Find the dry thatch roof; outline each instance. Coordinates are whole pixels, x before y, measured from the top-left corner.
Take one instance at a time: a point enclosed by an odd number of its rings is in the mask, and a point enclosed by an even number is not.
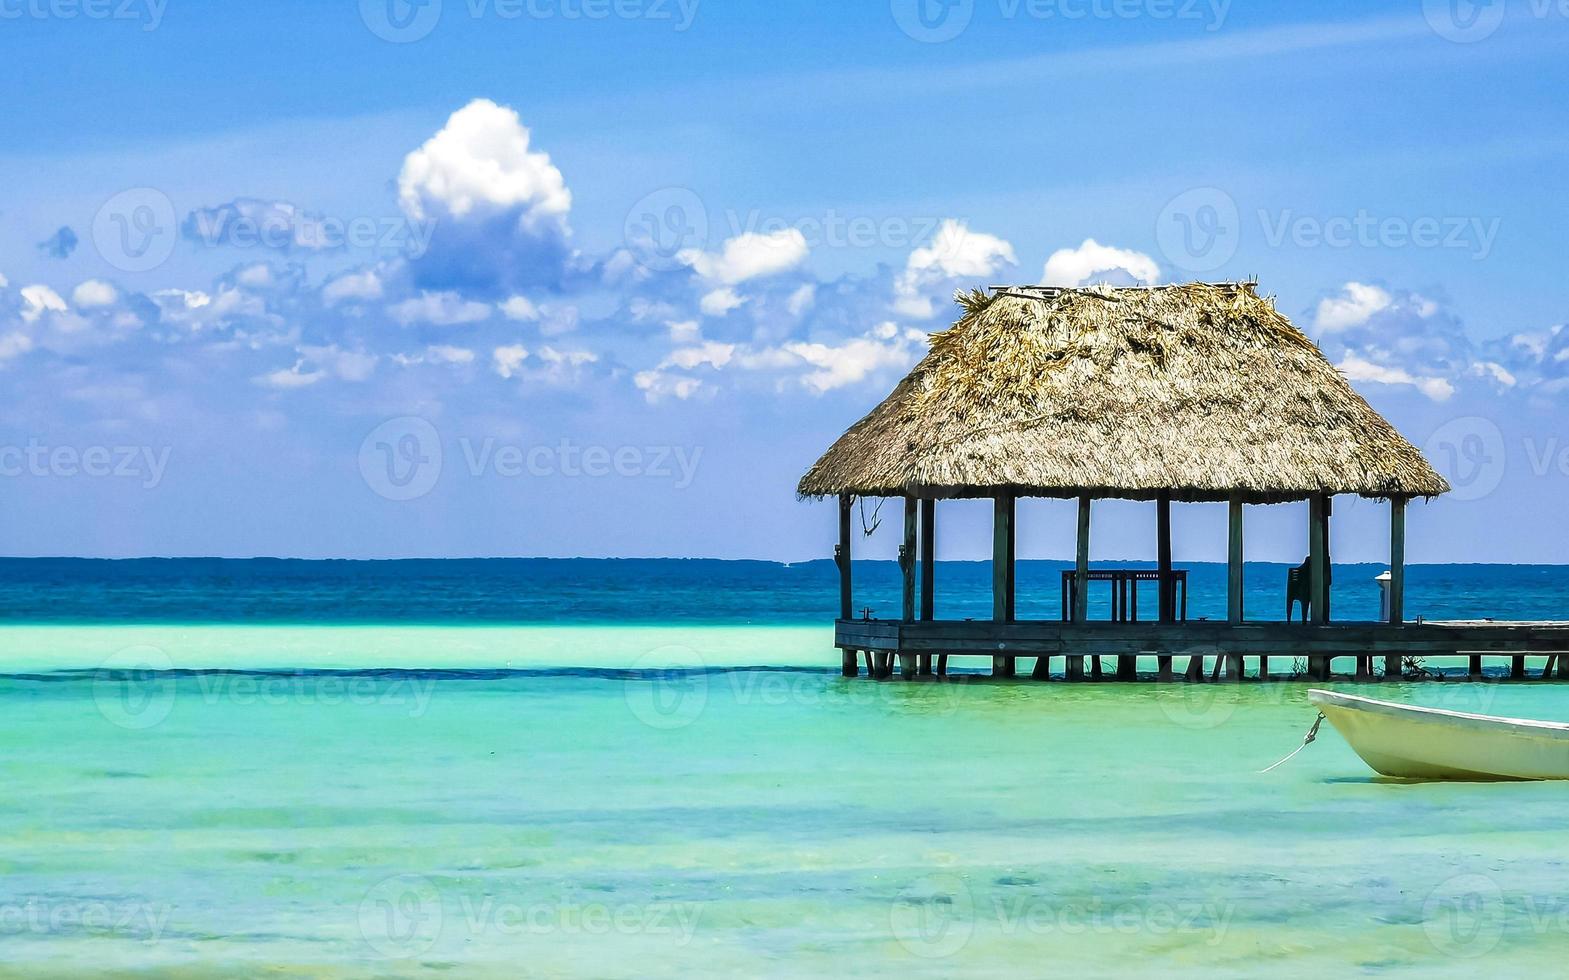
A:
[[[1168,491],[1175,500],[1225,500],[1235,495],[1255,504],[1293,500],[1321,493],[1390,497],[1435,496],[1451,489],[1420,453],[1358,395],[1315,345],[1247,283],[1128,288],[1006,288],[959,296],[965,314],[952,328],[933,336],[930,352],[884,402],[842,436],[803,478],[798,489],[803,498],[847,493],[868,496],[977,497],[1009,492],[1031,496],[1092,496],[1149,499]]]

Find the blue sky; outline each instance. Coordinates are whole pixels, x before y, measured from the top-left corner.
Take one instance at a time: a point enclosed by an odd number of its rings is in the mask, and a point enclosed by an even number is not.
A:
[[[1412,558],[1425,561],[1569,561],[1560,520],[1569,480],[1569,293],[1564,274],[1569,13],[1539,0],[1266,4],[1236,0],[899,0],[837,5],[659,0],[358,0],[240,4],[158,0],[0,0],[0,64],[11,134],[0,151],[0,551],[21,555],[686,555],[804,559],[828,550],[832,508],[794,502],[797,477],[842,430],[878,401],[951,317],[954,288],[1005,282],[1255,278],[1373,402],[1455,479],[1460,493],[1412,512]],[[1098,506],[1096,557],[1148,557],[1154,527],[1149,506]],[[1306,540],[1302,507],[1250,510],[1252,556],[1298,561]],[[1335,533],[1337,559],[1379,560],[1387,531],[1383,507],[1344,501]],[[1063,504],[1029,504],[1020,523],[1024,556],[1067,556],[1073,520]],[[1221,558],[1225,541],[1219,508],[1183,507],[1177,517],[1178,558]],[[944,557],[984,556],[983,507],[945,507]],[[891,553],[888,530],[868,550]]]

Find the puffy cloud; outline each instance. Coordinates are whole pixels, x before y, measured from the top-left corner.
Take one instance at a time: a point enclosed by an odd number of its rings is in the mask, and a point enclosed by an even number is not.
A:
[[[705,294],[700,301],[699,308],[706,315],[714,317],[720,317],[741,306],[746,302],[745,298],[740,296],[735,290],[728,287],[723,287]]]
[[[485,99],[477,99],[451,115],[445,126],[417,150],[407,155],[398,179],[400,205],[412,218],[462,218],[504,213],[529,226],[553,225],[562,231],[573,200],[560,171],[552,164],[547,154],[530,150],[531,135],[515,111]]]
[[[52,313],[68,313],[68,307],[64,300],[53,290],[46,285],[37,284],[24,287],[21,291],[23,305],[20,316],[29,324],[34,323],[47,314]]]
[[[439,132],[406,157],[398,179],[400,205],[411,220],[434,223],[426,250],[410,263],[417,283],[430,288],[461,288],[469,292],[503,296],[523,285],[558,285],[568,272],[570,226],[567,220],[573,199],[561,173],[546,154],[531,148],[531,134],[513,110],[480,98],[454,113]]]
[[[356,383],[370,380],[380,357],[361,350],[347,350],[336,344],[322,345],[306,345],[298,347],[299,358],[290,368],[267,372],[252,379],[263,387],[286,390],[312,386],[330,378]]]
[[[118,293],[113,286],[100,280],[87,280],[78,285],[72,293],[72,302],[80,309],[91,309],[112,306],[118,299]]]
[[[427,291],[388,308],[388,314],[397,322],[405,326],[422,323],[440,326],[454,326],[476,323],[489,319],[492,308],[487,304],[466,300],[454,291],[432,292]]]
[[[70,227],[62,226],[52,235],[43,241],[38,243],[37,247],[42,254],[48,257],[62,260],[68,258],[73,254],[79,243],[78,237]]]
[[[516,295],[509,298],[501,304],[499,308],[505,317],[515,321],[530,322],[540,320],[540,309],[531,301],[522,295]]]
[[[1161,277],[1159,265],[1145,253],[1103,245],[1092,239],[1086,239],[1077,249],[1061,249],[1050,256],[1044,268],[1042,284],[1050,286],[1076,287],[1098,282],[1108,282],[1114,285],[1150,285],[1158,283]]]
[[[800,316],[812,307],[816,300],[816,284],[808,283],[802,285],[791,294],[787,301],[787,309],[792,316]]]
[[[678,253],[677,258],[705,280],[724,286],[733,286],[754,279],[778,274],[796,268],[808,258],[809,250],[804,234],[798,229],[789,228],[769,233],[746,232],[728,240],[716,254],[696,249],[686,249]]]
[[[1017,262],[1012,245],[1001,238],[970,230],[965,223],[956,219],[946,219],[940,226],[929,245],[913,250],[907,260],[905,269],[895,282],[895,309],[905,315],[921,319],[931,318],[936,312],[935,297],[939,294],[951,294],[956,280],[993,276]]]
[[[30,351],[34,345],[32,339],[25,333],[18,330],[6,333],[0,333],[0,365]]]
[[[1390,385],[1412,385],[1433,401],[1440,402],[1448,400],[1455,392],[1454,385],[1447,379],[1440,377],[1419,377],[1402,368],[1375,363],[1353,353],[1347,355],[1337,366],[1349,380]]]
[[[475,359],[475,353],[471,349],[442,345],[434,345],[427,348],[427,357],[433,363],[441,364],[462,365],[471,364]]]
[[[1348,282],[1339,295],[1324,298],[1318,305],[1314,322],[1319,331],[1336,332],[1366,325],[1371,318],[1393,306],[1395,301],[1389,292],[1379,287],[1355,282]]]
[[[510,379],[519,373],[524,363],[529,356],[529,351],[521,345],[510,345],[495,348],[492,355],[492,361],[495,372],[505,379]]]
[[[382,298],[384,294],[384,284],[381,276],[375,269],[366,269],[342,274],[328,281],[321,290],[321,296],[324,306],[331,307],[345,301],[374,301]]]
[[[644,393],[646,400],[652,404],[656,404],[667,399],[687,400],[699,394],[713,391],[712,387],[700,379],[657,370],[640,371],[634,375],[634,385]]]

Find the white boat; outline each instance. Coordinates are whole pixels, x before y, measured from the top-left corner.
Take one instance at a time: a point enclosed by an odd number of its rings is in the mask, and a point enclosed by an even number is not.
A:
[[[1489,716],[1407,705],[1322,690],[1309,690],[1309,699],[1368,765],[1383,775],[1400,778],[1470,780],[1530,780],[1569,779],[1569,724]]]

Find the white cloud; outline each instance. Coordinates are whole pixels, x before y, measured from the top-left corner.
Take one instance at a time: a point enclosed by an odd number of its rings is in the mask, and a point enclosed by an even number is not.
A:
[[[118,298],[118,293],[113,286],[100,280],[87,280],[78,285],[73,292],[72,301],[80,309],[89,309],[111,306]]]
[[[735,290],[728,287],[722,287],[708,293],[701,298],[699,305],[701,312],[712,317],[721,317],[744,304],[747,300],[738,294]]]
[[[793,316],[800,316],[815,304],[816,296],[816,284],[808,283],[802,285],[791,294],[787,301],[787,310]]]
[[[345,350],[335,345],[303,346],[298,349],[304,359],[324,372],[348,382],[363,382],[371,377],[379,359],[376,355],[361,351]]]
[[[711,341],[707,341],[695,346],[677,349],[671,352],[660,365],[660,369],[672,367],[688,370],[692,370],[704,365],[717,369],[725,367],[735,354],[736,345]]]
[[[697,320],[686,320],[684,321],[672,321],[667,323],[670,339],[675,343],[692,343],[701,339],[701,331]]]
[[[503,302],[499,307],[504,316],[511,320],[523,322],[537,321],[540,317],[539,309],[533,302],[521,295],[515,295]]]
[[[638,372],[634,377],[634,383],[639,390],[643,391],[648,402],[655,404],[668,398],[679,400],[687,400],[697,395],[711,390],[711,386],[696,378],[673,374],[657,370]]]
[[[781,346],[784,351],[799,358],[813,368],[801,378],[803,386],[819,394],[861,381],[875,371],[885,368],[908,368],[914,359],[911,344],[896,340],[891,342],[873,337],[851,339],[839,346],[819,343],[788,343]]]
[[[253,379],[258,384],[264,387],[287,390],[302,388],[318,383],[326,377],[326,372],[318,370],[306,370],[305,363],[302,359],[296,362],[291,368],[279,370],[261,375]]]
[[[368,269],[358,272],[346,273],[331,280],[322,288],[321,293],[324,306],[331,307],[342,301],[372,301],[382,298],[384,291],[382,280],[376,270]]]
[[[1121,285],[1134,284],[1152,285],[1159,282],[1161,275],[1158,264],[1146,254],[1099,244],[1093,239],[1086,239],[1078,248],[1058,250],[1050,256],[1043,270],[1042,285],[1075,287],[1106,281]]]
[[[406,326],[421,322],[439,326],[454,326],[475,323],[488,319],[491,314],[491,307],[486,304],[463,299],[458,293],[452,291],[432,292],[426,291],[416,298],[411,298],[388,308],[389,315],[400,324]]]
[[[1325,298],[1319,303],[1315,318],[1315,325],[1322,332],[1337,332],[1365,325],[1375,315],[1389,309],[1394,303],[1394,299],[1390,293],[1381,288],[1356,282],[1348,282],[1339,296]],[[1437,307],[1424,300],[1425,305],[1418,309],[1422,316],[1432,316]]]
[[[529,351],[520,345],[496,347],[492,356],[493,366],[496,373],[505,379],[510,379],[519,372],[523,364],[529,355]]]
[[[449,364],[471,364],[475,358],[475,353],[471,349],[441,345],[435,345],[427,348],[427,355],[432,363]]]
[[[399,202],[406,213],[417,220],[445,216],[461,218],[519,211],[519,224],[532,229],[551,224],[564,232],[572,198],[561,173],[545,153],[530,151],[531,134],[513,110],[479,98],[453,114],[439,132],[406,157],[399,178]]]
[[[15,331],[5,334],[0,334],[0,363],[13,359],[31,350],[34,345],[30,337],[19,331]]]
[[[28,323],[34,323],[47,313],[68,313],[68,307],[64,300],[53,290],[47,286],[39,284],[24,287],[20,292],[24,304],[20,314],[23,320]]]
[[[0,289],[5,289],[9,287],[9,280],[2,274],[0,274]]]
[[[935,314],[934,291],[953,280],[992,276],[1017,262],[1013,246],[1005,240],[991,235],[969,230],[964,222],[954,219],[944,220],[929,245],[912,251],[902,272],[895,282],[895,310],[909,316],[925,319]]]
[[[1354,354],[1348,354],[1337,366],[1349,380],[1392,385],[1412,385],[1436,403],[1446,401],[1454,394],[1454,386],[1449,380],[1439,377],[1418,377],[1403,369],[1378,364]]]
[[[766,234],[748,232],[726,241],[719,253],[710,253],[695,249],[682,250],[677,256],[678,260],[689,266],[702,278],[721,285],[732,286],[757,278],[777,274],[795,268],[808,258],[809,248],[801,230],[790,228]]]

